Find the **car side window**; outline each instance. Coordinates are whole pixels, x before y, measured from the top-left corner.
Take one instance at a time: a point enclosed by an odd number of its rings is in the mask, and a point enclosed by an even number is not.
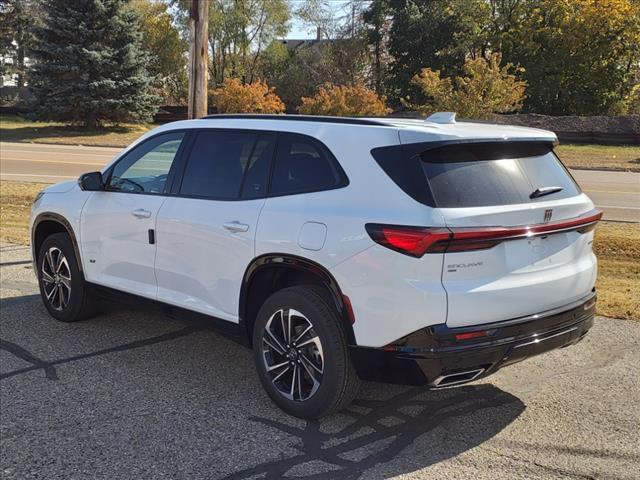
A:
[[[257,198],[265,196],[268,166],[273,145],[273,136],[263,136],[256,132],[212,130],[197,131],[184,172],[180,191],[181,195],[214,199],[230,200],[239,198],[242,190],[244,198]]]
[[[261,134],[255,144],[253,150],[251,157],[246,168],[241,195],[242,199],[252,199],[266,197],[270,169],[275,147],[276,134]]]
[[[174,132],[161,134],[143,143],[126,154],[114,167],[108,182],[107,190],[131,193],[150,193],[159,194],[164,192],[168,175],[184,137],[185,132]]]
[[[270,195],[275,196],[311,192],[332,189],[343,185],[346,181],[345,177],[328,151],[312,140],[304,136],[292,134],[282,134],[279,139],[276,157],[271,182]]]

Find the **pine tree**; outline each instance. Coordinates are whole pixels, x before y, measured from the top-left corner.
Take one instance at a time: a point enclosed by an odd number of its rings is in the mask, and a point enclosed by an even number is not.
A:
[[[0,76],[10,75],[15,77],[17,87],[22,88],[26,84],[25,72],[26,74],[25,59],[30,56],[30,48],[33,41],[33,28],[39,22],[40,12],[39,5],[36,0],[0,0]],[[5,62],[10,58],[12,62]]]
[[[33,112],[40,119],[59,120],[82,124],[91,129],[105,123],[134,122],[148,121],[157,110],[159,98],[151,93],[150,85],[153,80],[147,70],[148,56],[141,47],[138,19],[126,0],[43,0],[44,18],[43,25],[36,29],[36,39],[32,54],[33,65],[30,77],[30,85],[36,100]]]

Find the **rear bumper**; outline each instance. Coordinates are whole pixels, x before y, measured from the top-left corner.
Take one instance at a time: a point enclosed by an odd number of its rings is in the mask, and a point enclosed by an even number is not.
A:
[[[577,343],[584,337],[593,324],[596,296],[594,291],[587,296],[569,305],[526,317],[469,327],[450,328],[443,324],[435,325],[413,333],[394,342],[381,349],[358,347],[352,347],[351,354],[362,379],[412,385],[426,385],[435,388],[461,384],[487,376],[501,368],[538,354]],[[463,340],[464,336],[472,332],[484,332],[482,337]]]

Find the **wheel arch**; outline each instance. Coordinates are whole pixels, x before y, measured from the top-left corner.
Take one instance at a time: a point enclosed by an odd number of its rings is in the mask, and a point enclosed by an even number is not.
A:
[[[83,269],[82,260],[78,243],[72,225],[66,218],[59,214],[51,212],[45,212],[38,215],[34,221],[32,227],[31,236],[32,254],[34,271],[37,271],[37,258],[40,247],[45,239],[49,236],[56,233],[66,233],[69,237],[73,246],[79,270],[83,274]]]
[[[352,325],[353,321],[353,314],[348,298],[342,292],[337,282],[331,273],[323,266],[309,259],[289,254],[272,253],[256,257],[248,266],[243,277],[239,300],[239,321],[240,331],[247,336],[247,341],[251,344],[253,326],[255,319],[260,308],[269,295],[280,289],[295,285],[306,284],[315,284],[324,286],[340,314],[349,344],[356,345],[355,337]]]

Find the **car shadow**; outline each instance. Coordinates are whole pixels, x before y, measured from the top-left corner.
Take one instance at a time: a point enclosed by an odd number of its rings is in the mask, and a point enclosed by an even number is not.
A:
[[[363,478],[385,478],[417,471],[444,460],[454,457],[487,441],[506,427],[524,411],[524,404],[517,398],[489,384],[461,387],[444,391],[428,391],[423,388],[412,387],[385,399],[372,399],[365,396],[386,391],[387,385],[366,384],[360,397],[341,413],[318,421],[307,421],[300,427],[293,427],[285,423],[266,418],[252,416],[251,420],[297,439],[299,443],[296,447],[299,453],[288,458],[266,461],[223,477],[227,479],[258,478],[276,479],[291,476],[304,465],[304,478],[345,480]],[[338,423],[342,428],[325,430],[327,424]],[[383,467],[384,474],[369,472]],[[417,442],[427,448],[410,448]],[[403,454],[408,449],[412,449],[411,455]]]
[[[304,421],[290,417],[274,406],[263,392],[253,369],[251,351],[221,336],[205,321],[139,311],[135,307],[106,304],[100,316],[88,322],[65,324],[53,321],[33,295],[2,302],[2,331],[0,349],[20,360],[22,367],[1,371],[0,381],[20,382],[20,375],[36,371],[41,372],[40,382],[70,381],[66,368],[81,368],[97,357],[103,358],[95,368],[103,368],[107,357],[111,366],[127,363],[118,376],[149,370],[153,382],[138,386],[151,398],[157,398],[156,383],[170,384],[177,396],[156,401],[161,409],[164,401],[172,401],[172,410],[185,411],[194,404],[181,404],[181,398],[202,399],[196,410],[201,412],[202,430],[193,425],[184,430],[170,429],[168,438],[154,438],[155,443],[169,441],[178,445],[190,435],[189,441],[205,441],[209,434],[207,423],[221,422],[218,411],[227,410],[229,416],[243,417],[234,433],[241,439],[256,437],[279,438],[281,447],[270,445],[264,452],[244,458],[240,455],[224,467],[215,468],[208,477],[225,479],[303,477],[314,479],[384,478],[413,472],[461,454],[488,441],[521,415],[526,407],[520,399],[488,383],[433,391],[418,387],[405,387],[366,382],[356,400],[344,411],[317,421]],[[191,455],[189,460],[205,469],[233,455],[235,445],[223,440],[221,447]],[[168,456],[152,460],[158,463],[176,464]],[[34,352],[55,352],[54,358],[41,358]],[[125,410],[127,389],[118,392]],[[117,458],[115,450],[99,453],[103,456]],[[92,462],[89,452],[80,461]],[[86,374],[73,381],[88,381]],[[222,392],[210,403],[214,391]],[[157,353],[150,363],[149,351]],[[61,415],[72,415],[76,412],[56,412]],[[115,356],[126,353],[126,361]],[[137,351],[146,353],[140,357],[133,356]],[[143,447],[155,451],[152,444]]]

